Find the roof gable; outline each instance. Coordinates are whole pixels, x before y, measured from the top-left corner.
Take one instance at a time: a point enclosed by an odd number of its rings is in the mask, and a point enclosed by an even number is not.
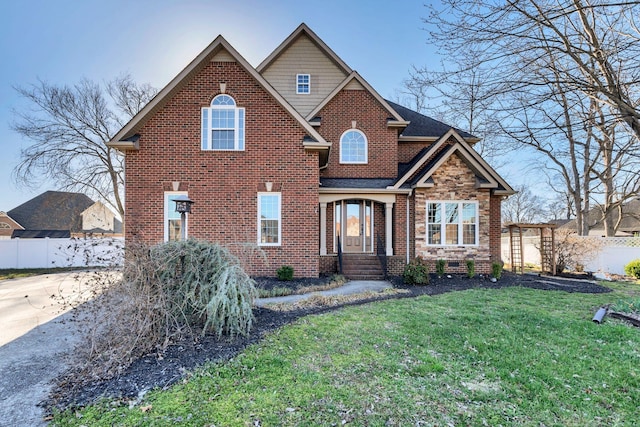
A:
[[[314,146],[322,146],[325,150],[331,146],[285,99],[220,35],[193,60],[138,113],[123,127],[107,145],[120,150],[139,150],[136,134],[150,118],[166,104],[176,92],[182,88],[188,81],[211,61],[236,62],[256,80],[264,90],[272,96],[305,130]]]
[[[8,228],[12,229],[16,228],[21,229],[23,228],[20,224],[9,215],[6,212],[0,211],[0,224],[4,224],[5,225],[0,225],[0,228]]]
[[[307,37],[312,42],[346,75],[350,74],[352,70],[349,66],[304,23],[302,23],[266,58],[256,68],[259,73],[263,73],[285,52],[303,35]]]
[[[260,74],[298,111],[305,116],[341,82],[347,75],[341,67],[337,66],[328,54],[317,46],[306,34],[302,34],[266,69]],[[308,76],[308,92],[301,94],[297,92],[297,82],[300,75]]]
[[[385,99],[381,97],[378,93],[360,74],[355,71],[353,71],[319,104],[307,115],[307,120],[311,120],[339,93],[343,90],[365,90],[372,94],[373,96],[383,107],[390,114],[389,126],[405,126],[408,124],[389,104]]]
[[[516,193],[482,158],[453,128],[446,132],[437,142],[423,150],[406,166],[402,170],[402,174],[391,188],[396,189],[408,186],[412,188],[421,187],[430,187],[434,185],[432,178],[433,173],[449,159],[454,154],[458,155],[475,174],[477,179],[476,188],[493,189],[495,194],[509,195]]]

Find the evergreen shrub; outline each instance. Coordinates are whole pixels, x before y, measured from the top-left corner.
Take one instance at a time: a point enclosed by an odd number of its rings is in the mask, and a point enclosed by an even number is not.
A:
[[[429,284],[429,273],[427,264],[419,257],[415,257],[410,263],[405,266],[403,276],[403,281],[408,284],[419,285],[424,285]]]

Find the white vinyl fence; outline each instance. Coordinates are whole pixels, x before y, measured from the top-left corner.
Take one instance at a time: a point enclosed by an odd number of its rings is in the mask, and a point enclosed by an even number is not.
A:
[[[123,264],[124,252],[124,238],[118,238],[23,238],[0,239],[0,269],[42,268],[63,267],[119,266]]]
[[[624,266],[633,260],[640,259],[640,238],[632,237],[578,237],[582,239],[592,239],[599,240],[601,244],[601,249],[596,255],[584,261],[584,267],[585,271],[612,274],[624,275]],[[523,243],[524,248],[522,256],[525,264],[531,264],[539,266],[541,261],[540,251],[539,253],[540,240],[540,236],[523,236]],[[506,236],[502,238],[501,244],[502,258],[505,263],[511,264],[510,244],[509,237]]]

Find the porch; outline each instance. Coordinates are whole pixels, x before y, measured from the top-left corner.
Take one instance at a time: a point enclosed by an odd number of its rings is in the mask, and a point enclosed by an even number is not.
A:
[[[328,192],[320,194],[319,226],[320,230],[319,252],[320,256],[320,272],[331,273],[339,271],[338,253],[342,253],[343,273],[351,278],[363,279],[384,277],[388,274],[400,274],[407,261],[407,254],[410,250],[409,242],[406,238],[408,231],[407,222],[409,218],[407,214],[408,207],[405,195],[378,190],[367,192]]]
[[[389,257],[394,255],[393,241],[394,215],[395,194],[320,194],[320,256],[339,253],[370,254],[376,253],[379,244],[384,245],[384,255]]]

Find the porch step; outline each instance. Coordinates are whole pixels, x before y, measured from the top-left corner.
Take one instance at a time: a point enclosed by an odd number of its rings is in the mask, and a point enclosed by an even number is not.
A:
[[[377,256],[369,254],[343,254],[342,257],[343,262],[342,271],[343,275],[348,279],[353,280],[384,280],[384,273]]]

